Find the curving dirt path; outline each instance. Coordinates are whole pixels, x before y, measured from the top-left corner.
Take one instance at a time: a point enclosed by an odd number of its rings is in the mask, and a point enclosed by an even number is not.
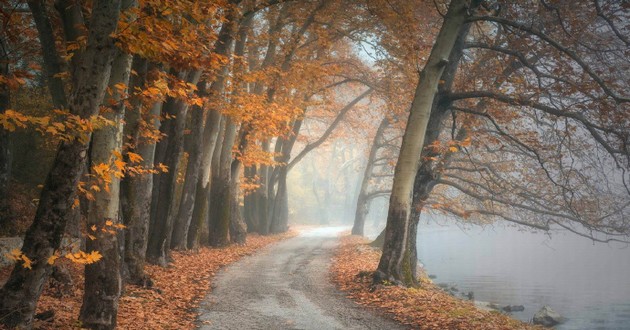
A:
[[[227,267],[215,277],[213,292],[206,297],[200,306],[199,329],[321,329],[404,329],[404,327],[390,320],[385,319],[345,298],[329,281],[328,269],[339,232],[347,228],[334,227],[317,229],[304,232],[296,237],[283,241]]]

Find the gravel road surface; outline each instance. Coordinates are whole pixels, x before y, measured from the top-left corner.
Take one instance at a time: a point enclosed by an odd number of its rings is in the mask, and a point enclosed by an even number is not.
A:
[[[274,245],[231,265],[218,274],[214,281],[212,293],[207,296],[200,306],[199,328],[204,330],[217,329],[349,329],[405,329],[402,326],[350,301],[330,283],[328,270],[331,260],[333,249],[337,245],[339,232],[348,228],[330,227],[306,231],[295,237]]]

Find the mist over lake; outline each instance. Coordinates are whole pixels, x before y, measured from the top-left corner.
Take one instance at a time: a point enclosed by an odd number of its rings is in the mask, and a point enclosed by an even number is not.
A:
[[[502,225],[483,226],[463,226],[435,216],[428,220],[423,214],[418,233],[418,255],[428,274],[436,275],[434,282],[455,285],[461,293],[473,292],[476,300],[496,303],[500,306],[513,305],[525,305],[525,311],[512,313],[513,317],[528,322],[543,305],[548,305],[568,319],[556,329],[630,329],[630,248],[627,244],[615,243],[604,244],[561,231],[554,231],[550,235],[540,232],[533,233],[519,228]]]

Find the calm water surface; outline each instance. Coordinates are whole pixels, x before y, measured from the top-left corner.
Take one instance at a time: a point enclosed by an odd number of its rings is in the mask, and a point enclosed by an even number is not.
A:
[[[533,233],[506,226],[467,227],[463,229],[446,221],[433,219],[421,221],[418,237],[418,254],[428,273],[437,275],[435,282],[456,285],[461,292],[474,291],[475,300],[493,302],[501,305],[525,305],[525,312],[513,313],[513,317],[526,321],[530,321],[535,312],[544,305],[548,305],[568,319],[559,329],[630,329],[630,247],[624,244],[595,244],[587,239],[556,231],[550,237],[543,233]]]

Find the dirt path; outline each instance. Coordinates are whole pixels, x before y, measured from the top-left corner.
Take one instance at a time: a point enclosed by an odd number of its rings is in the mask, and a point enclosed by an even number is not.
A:
[[[213,292],[201,304],[199,321],[200,329],[395,329],[404,329],[400,325],[377,315],[347,299],[329,282],[328,268],[333,250],[338,241],[337,234],[345,228],[322,228],[305,232],[296,237],[279,243],[253,256],[247,257],[223,270],[215,279]]]

